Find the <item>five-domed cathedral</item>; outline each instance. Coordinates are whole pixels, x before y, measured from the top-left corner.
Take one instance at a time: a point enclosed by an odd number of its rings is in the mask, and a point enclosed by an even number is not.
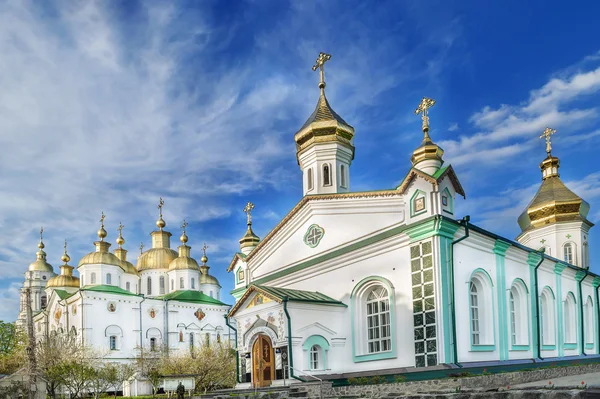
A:
[[[559,159],[551,155],[549,138],[546,158],[541,165],[544,182],[519,220],[522,231],[516,241],[490,232],[470,222],[470,217],[456,214],[455,201],[466,195],[451,165],[445,162],[443,149],[434,142],[430,113],[437,102],[424,96],[414,112],[422,118],[421,131],[415,131],[415,147],[406,176],[397,176],[398,186],[360,192],[350,191],[350,167],[355,155],[355,129],[335,112],[325,96],[324,64],[332,57],[321,52],[313,69],[320,73],[320,95],[314,112],[295,135],[296,155],[302,174],[302,198],[261,241],[252,231],[250,202],[244,210],[248,215],[248,228],[227,270],[233,273],[236,303],[227,315],[237,331],[238,387],[277,385],[293,379],[320,380],[426,371],[432,367],[447,368],[540,362],[547,359],[585,358],[600,353],[597,311],[600,277],[589,271],[588,249],[589,205],[564,185],[558,175]],[[541,137],[548,137],[553,131],[548,128]]]
[[[154,350],[165,347],[171,350],[186,350],[210,342],[229,342],[231,333],[223,318],[230,306],[222,302],[219,281],[210,274],[205,243],[199,264],[192,256],[185,220],[182,225],[181,244],[176,252],[170,248],[171,233],[165,230],[166,224],[162,214],[162,198],[159,205],[160,214],[156,223],[157,229],[151,233],[152,246],[144,252],[142,243],[136,266],[128,262],[122,223],[118,227],[117,248],[111,252],[104,223],[106,218],[103,212],[93,251],[81,258],[77,265],[78,277],[74,276],[66,241],[59,276],[47,261],[41,235],[36,259],[25,274],[18,325],[23,326],[26,321],[26,290],[30,289],[34,328],[36,335],[55,334],[72,334],[84,342],[108,353],[108,358],[121,361],[130,361],[135,359],[139,346]]]

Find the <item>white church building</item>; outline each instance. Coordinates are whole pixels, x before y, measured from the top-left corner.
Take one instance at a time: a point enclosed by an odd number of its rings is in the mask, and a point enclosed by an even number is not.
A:
[[[233,337],[224,317],[231,306],[221,302],[220,285],[217,279],[210,274],[205,246],[200,266],[191,255],[184,223],[178,252],[170,248],[171,233],[165,230],[166,223],[162,217],[162,198],[160,204],[161,214],[156,224],[159,229],[151,233],[152,247],[139,255],[136,267],[127,260],[122,233],[123,225],[119,226],[118,247],[112,252],[108,251],[111,244],[105,241],[104,213],[98,233],[99,240],[94,242],[95,250],[84,256],[78,263],[79,278],[74,276],[66,246],[58,276],[47,261],[42,236],[38,247],[37,258],[28,268],[21,293],[21,307],[17,324],[24,327],[26,321],[26,290],[30,288],[35,337],[57,334],[69,334],[106,354],[106,360],[128,362],[136,358],[140,347],[152,350],[166,348],[170,351],[187,350],[206,343],[227,342]]]
[[[550,136],[554,131],[546,128],[547,156],[540,164],[542,181],[538,192],[519,218],[521,234],[513,241],[471,224],[468,217],[460,219],[455,213],[455,200],[466,195],[452,167],[443,160],[443,150],[430,138],[428,111],[436,101],[424,98],[415,112],[422,115],[424,138],[411,157],[412,166],[398,187],[365,192],[351,192],[351,163],[354,157],[354,128],[335,112],[326,99],[323,65],[331,56],[321,53],[313,70],[320,69],[320,96],[314,112],[295,135],[298,163],[302,172],[303,197],[262,240],[252,232],[251,204],[247,205],[248,227],[228,268],[236,282],[232,293],[237,301],[227,316],[236,330],[239,387],[279,385],[284,377],[340,378],[350,373],[395,370],[427,370],[432,367],[584,356],[599,353],[598,303],[599,276],[589,271],[588,234],[593,224],[587,220],[589,205],[565,186],[559,176],[559,159],[551,154]]]

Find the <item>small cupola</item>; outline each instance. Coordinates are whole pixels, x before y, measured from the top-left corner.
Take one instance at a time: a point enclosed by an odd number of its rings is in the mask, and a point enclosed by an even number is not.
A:
[[[303,173],[303,191],[304,195],[331,193],[348,192],[350,180],[349,167],[354,158],[355,148],[353,144],[354,128],[350,125],[332,109],[325,95],[324,64],[331,59],[331,55],[320,52],[312,71],[320,70],[320,81],[318,86],[320,90],[320,95],[315,109],[308,119],[294,137],[296,144],[298,163]]]
[[[44,230],[42,226],[40,229],[40,241],[38,244],[38,250],[36,253],[36,260],[30,264],[28,269],[29,271],[48,272],[53,273],[54,271],[52,266],[47,262],[46,258],[47,256],[44,250],[45,246],[43,242],[43,232]]]
[[[67,242],[65,239],[64,246],[64,253],[61,258],[64,264],[60,266],[60,275],[54,277],[49,280],[47,284],[47,288],[79,288],[80,284],[79,278],[73,276],[73,267],[68,264],[70,257],[67,252]]]
[[[424,97],[415,111],[416,115],[422,114],[422,129],[424,136],[423,140],[420,146],[414,150],[411,158],[412,166],[430,175],[434,175],[441,167],[444,162],[442,158],[444,151],[443,149],[433,142],[429,134],[430,127],[429,124],[428,110],[437,102],[430,98]]]
[[[247,230],[245,235],[239,240],[241,252],[246,255],[250,253],[259,243],[260,239],[252,230],[252,218],[251,213],[254,208],[254,203],[248,202],[243,210],[247,215]]]

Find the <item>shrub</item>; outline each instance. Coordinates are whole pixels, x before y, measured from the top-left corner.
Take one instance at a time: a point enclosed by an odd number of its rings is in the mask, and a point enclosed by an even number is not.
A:
[[[403,375],[399,375],[394,377],[394,382],[397,383],[402,383],[406,382],[406,376]]]

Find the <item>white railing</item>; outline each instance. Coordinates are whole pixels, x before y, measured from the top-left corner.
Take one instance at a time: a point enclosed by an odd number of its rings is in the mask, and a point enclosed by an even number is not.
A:
[[[319,381],[320,383],[320,399],[323,399],[323,380],[315,376],[302,371],[303,370],[297,370],[292,367],[288,365],[286,365],[288,372],[288,376],[291,375],[290,370],[294,370],[296,373],[300,373],[306,376],[314,379]],[[284,367],[284,376],[283,374],[284,380],[284,385],[286,384],[285,382],[286,378],[285,369]]]

